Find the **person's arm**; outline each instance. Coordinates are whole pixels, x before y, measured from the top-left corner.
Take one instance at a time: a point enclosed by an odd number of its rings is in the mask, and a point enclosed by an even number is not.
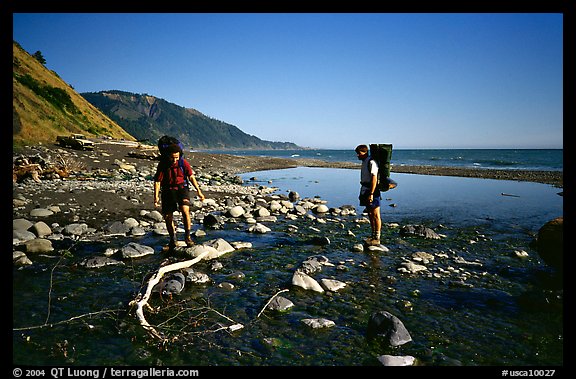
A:
[[[369,198],[369,202],[373,202],[373,196],[376,190],[378,183],[378,170],[379,168],[376,162],[372,160],[370,163],[371,181],[370,194]]]
[[[160,186],[160,182],[158,181],[154,181],[154,206],[157,207],[159,206],[159,200]]]
[[[372,202],[373,200],[374,192],[376,191],[377,185],[378,180],[377,175],[372,175],[371,178],[371,186],[369,198],[369,202]]]
[[[196,190],[198,194],[198,195],[202,201],[206,198],[205,197],[200,188],[194,175],[193,174],[189,176],[189,179],[193,186]]]

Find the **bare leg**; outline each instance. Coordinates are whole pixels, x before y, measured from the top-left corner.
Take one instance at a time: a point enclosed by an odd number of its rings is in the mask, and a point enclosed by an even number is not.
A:
[[[171,212],[170,214],[166,214],[165,213],[164,218],[166,225],[167,230],[170,237],[170,241],[172,242],[176,240],[175,235],[176,234],[175,230],[175,226],[173,220],[173,215]]]
[[[182,219],[186,235],[189,235],[191,228],[191,219],[190,214],[189,205],[183,204],[180,208],[180,209],[182,215]]]
[[[186,201],[185,203],[181,205],[180,210],[182,214],[183,221],[185,232],[185,239],[186,245],[190,247],[194,244],[190,236],[191,226],[191,219],[189,206]]]
[[[378,240],[380,239],[381,228],[381,224],[380,207],[376,207],[378,208],[370,209],[369,212],[369,217],[372,233],[372,238]]]

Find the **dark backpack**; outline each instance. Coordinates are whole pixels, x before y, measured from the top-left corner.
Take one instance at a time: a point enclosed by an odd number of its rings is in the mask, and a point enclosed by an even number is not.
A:
[[[178,164],[184,175],[185,179],[185,183],[186,187],[189,187],[189,180],[185,173],[184,168],[184,146],[177,138],[167,135],[163,135],[158,141],[158,147],[160,154],[160,160],[164,162],[168,162],[167,150],[169,146],[173,145],[177,145],[180,150],[180,156]]]
[[[176,145],[180,147],[181,158],[183,158],[184,148],[183,144],[176,138],[171,136],[165,135],[158,140],[158,148],[160,153],[162,157],[166,157],[167,148],[172,145]]]
[[[378,188],[381,192],[385,192],[396,187],[397,183],[390,178],[390,164],[392,153],[392,144],[370,144],[370,159],[374,160],[378,165]]]

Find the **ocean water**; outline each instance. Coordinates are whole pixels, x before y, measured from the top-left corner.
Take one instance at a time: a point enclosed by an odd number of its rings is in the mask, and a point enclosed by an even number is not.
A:
[[[411,165],[438,166],[473,168],[561,171],[563,170],[563,149],[393,149],[391,162],[392,166]],[[269,157],[292,158],[313,158],[333,162],[337,161],[352,162],[357,162],[357,158],[353,148],[346,150],[313,149],[303,150],[202,150],[206,152]]]

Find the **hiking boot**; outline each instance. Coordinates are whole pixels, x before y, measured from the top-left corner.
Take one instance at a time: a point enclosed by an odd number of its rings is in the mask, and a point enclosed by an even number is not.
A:
[[[366,240],[366,244],[369,246],[373,246],[380,245],[380,239],[378,239],[370,237]]]
[[[187,246],[187,247],[191,247],[195,245],[195,244],[189,235],[185,237],[185,242]]]
[[[176,247],[176,243],[175,240],[170,240],[170,243],[169,241],[168,247],[169,251],[173,251]]]

